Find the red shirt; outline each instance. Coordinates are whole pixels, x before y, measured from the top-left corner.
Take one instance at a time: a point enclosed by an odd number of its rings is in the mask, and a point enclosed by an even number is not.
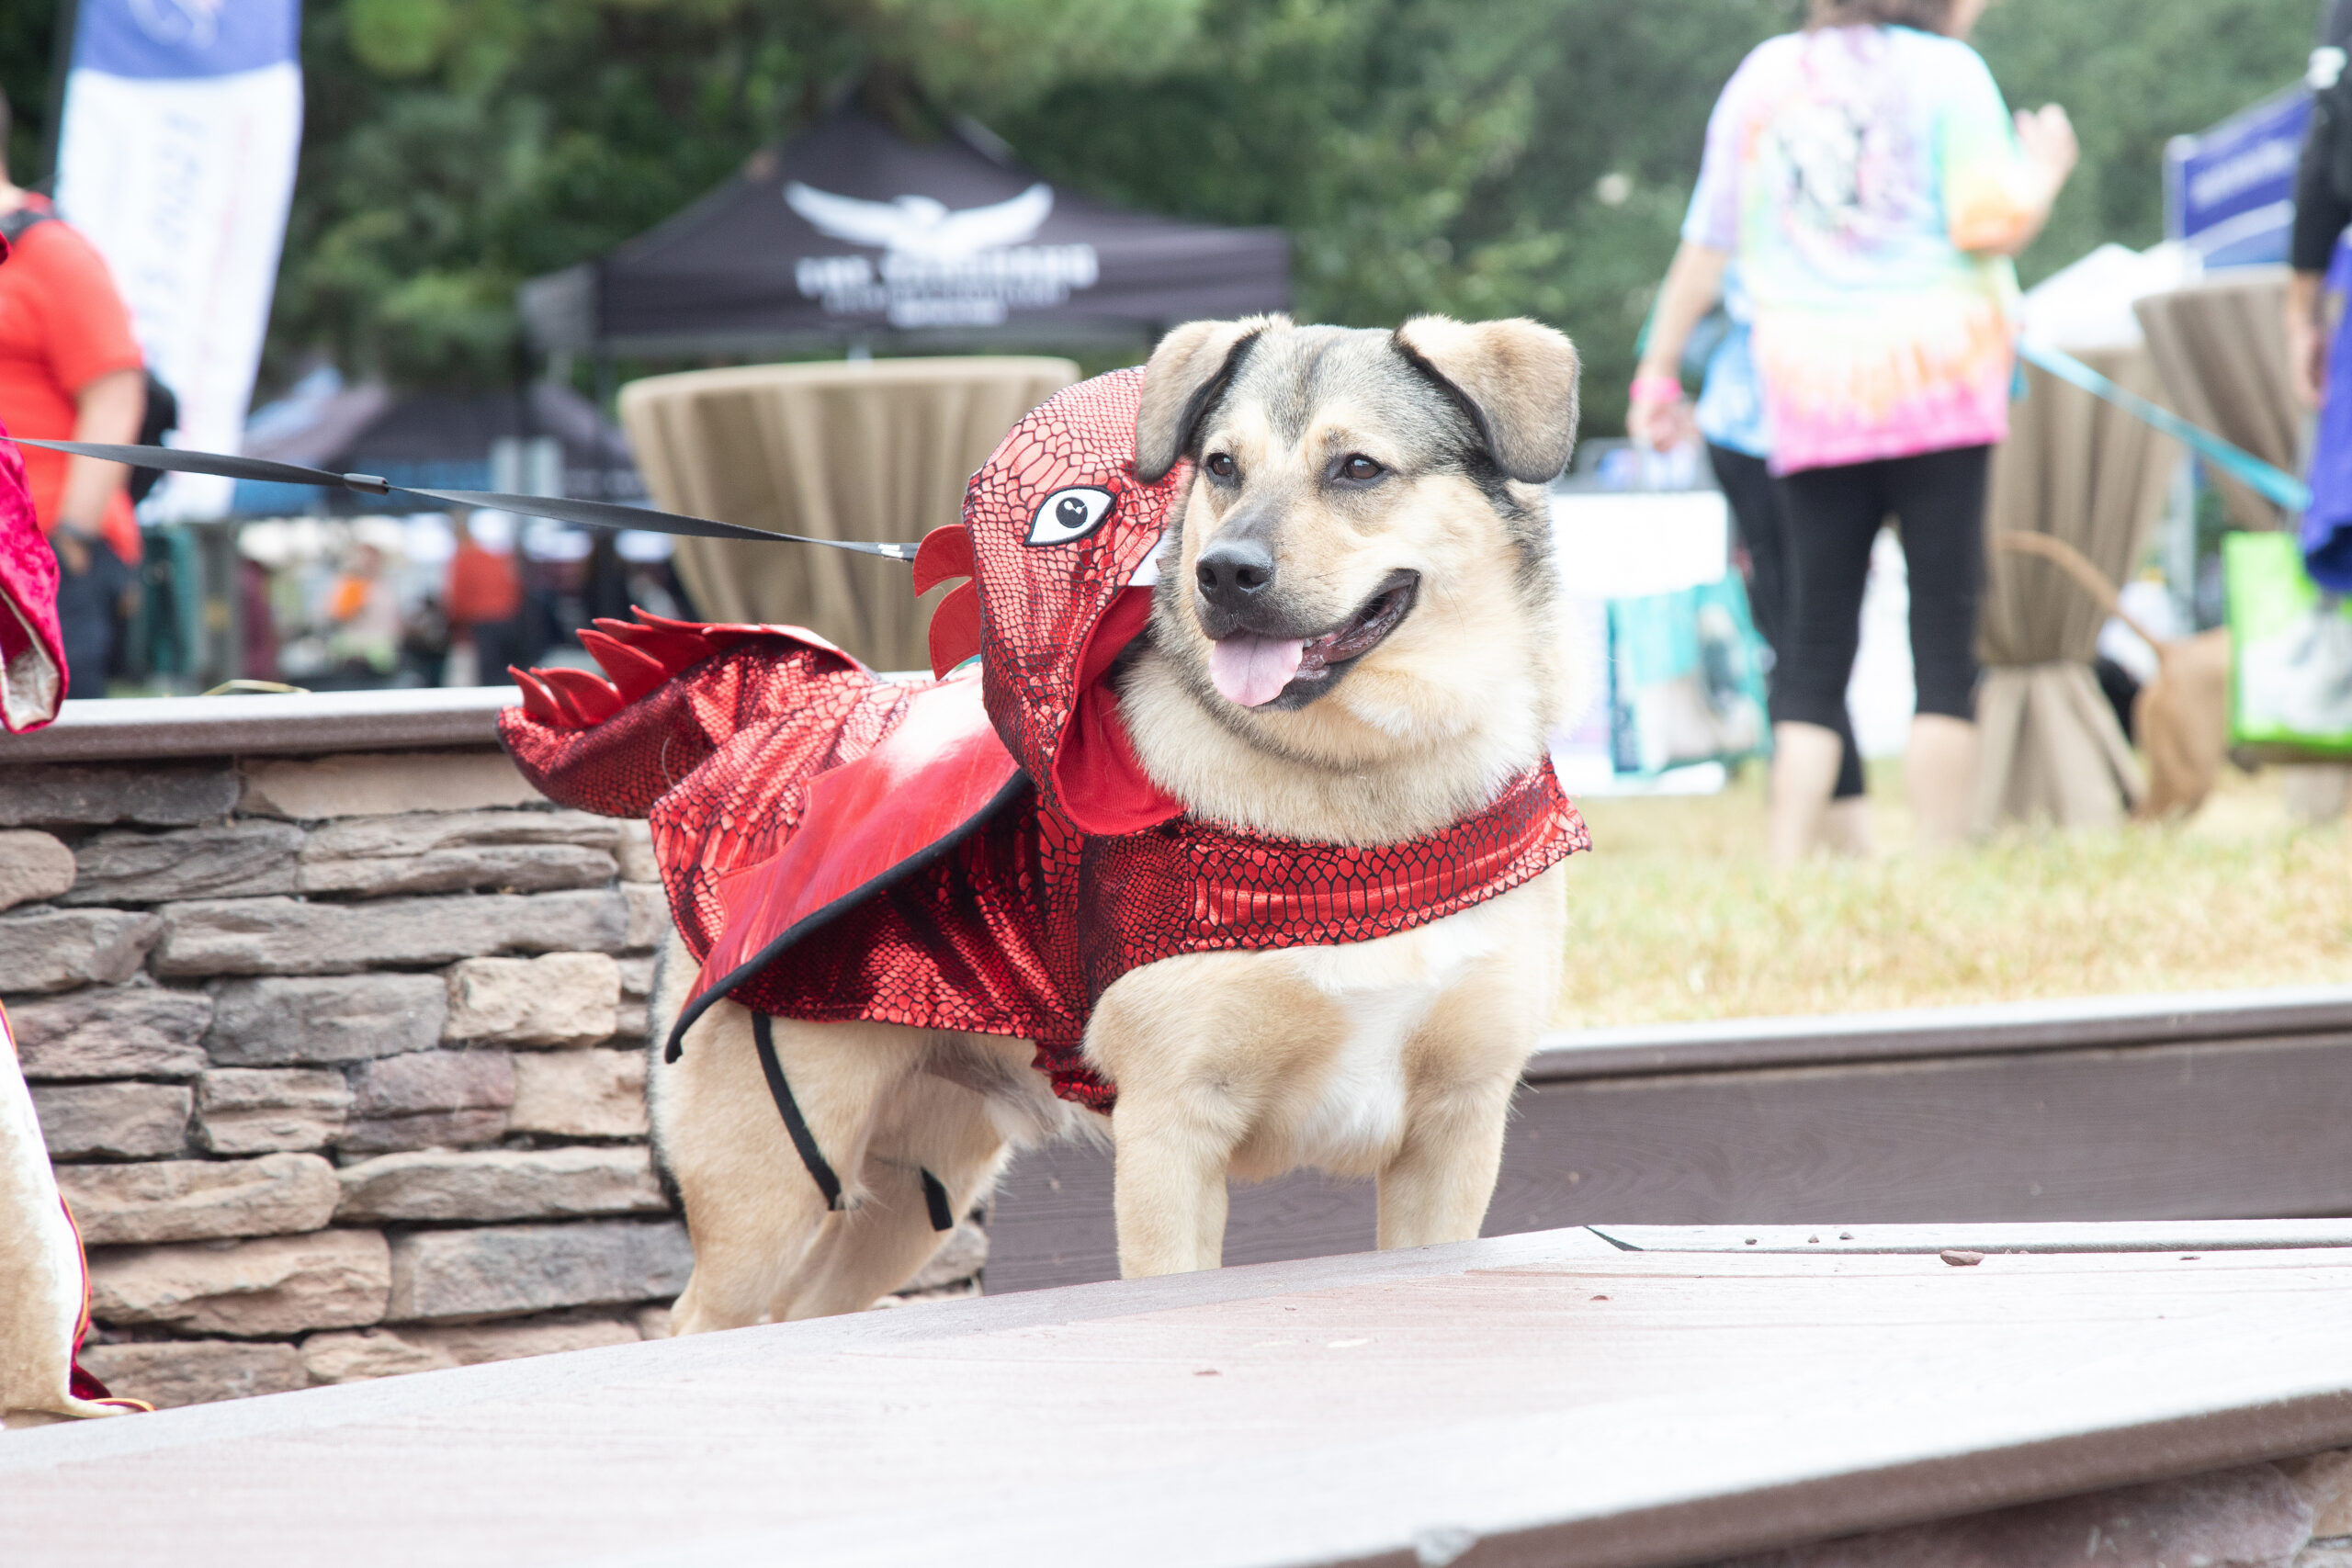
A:
[[[512,558],[490,552],[469,538],[459,542],[449,569],[447,611],[451,622],[461,626],[499,623],[513,619],[521,605],[521,591]]]
[[[143,365],[129,315],[103,259],[86,239],[62,221],[45,221],[27,229],[0,269],[0,424],[12,434],[42,439],[72,439],[78,413],[75,395],[102,375]],[[63,453],[20,447],[37,517],[44,533],[57,525],[69,459]],[[108,505],[101,528],[104,538],[127,563],[141,556],[138,526],[127,492],[118,491]],[[27,203],[47,209],[44,198],[28,196]]]

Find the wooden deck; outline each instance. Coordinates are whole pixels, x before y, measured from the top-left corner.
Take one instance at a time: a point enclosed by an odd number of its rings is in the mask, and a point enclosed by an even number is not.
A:
[[[2335,1230],[2212,1228],[2191,1252],[2168,1235],[1951,1227],[1884,1238],[1901,1252],[1838,1251],[1799,1236],[1581,1228],[1425,1249],[989,1298],[545,1358],[0,1436],[0,1512],[11,1565],[492,1564],[1164,1565],[1174,1568],[1369,1562],[1645,1568],[2352,1443],[2352,1252]],[[1973,1245],[1991,1255],[1964,1268],[1936,1254]]]
[[[2033,1003],[1554,1034],[1527,1071],[1487,1229],[1489,1236],[1595,1223],[1719,1225],[2226,1219],[2352,1213],[2352,987]],[[988,1288],[994,1293],[1116,1277],[1108,1153],[1067,1145],[1023,1157],[991,1208]],[[1226,1261],[1250,1263],[1351,1252],[1374,1244],[1372,1188],[1307,1173],[1233,1192]]]

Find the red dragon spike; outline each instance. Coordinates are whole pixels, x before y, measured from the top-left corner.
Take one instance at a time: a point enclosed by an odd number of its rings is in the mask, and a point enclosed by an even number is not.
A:
[[[569,706],[579,715],[582,727],[594,726],[622,707],[622,695],[613,685],[587,671],[558,667],[536,671],[561,698],[569,698]]]
[[[971,536],[961,524],[947,524],[928,532],[919,546],[912,565],[913,589],[919,595],[945,580],[977,577],[977,566]]]
[[[638,699],[658,688],[672,673],[658,659],[632,648],[613,635],[593,628],[582,628],[578,635],[580,642],[605,670],[625,703]]]
[[[561,728],[569,727],[563,708],[552,694],[529,671],[511,665],[507,669],[522,694],[522,705],[526,715],[537,722]]]
[[[982,632],[981,607],[976,581],[966,581],[946,594],[933,610],[928,631],[928,646],[933,675],[944,678],[947,671],[980,651]]]

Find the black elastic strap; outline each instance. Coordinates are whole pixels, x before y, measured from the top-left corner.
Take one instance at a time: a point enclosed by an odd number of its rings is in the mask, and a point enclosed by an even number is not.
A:
[[[798,1107],[783,1071],[774,1045],[772,1017],[755,1010],[752,1014],[754,1041],[766,1082],[790,1137],[808,1171],[824,1197],[829,1209],[839,1209],[842,1188],[838,1177],[824,1156]],[[944,1207],[944,1192],[938,1201]]]
[[[936,1232],[944,1232],[954,1229],[956,1222],[944,1187],[927,1168],[920,1170],[924,1197],[932,1227]]]

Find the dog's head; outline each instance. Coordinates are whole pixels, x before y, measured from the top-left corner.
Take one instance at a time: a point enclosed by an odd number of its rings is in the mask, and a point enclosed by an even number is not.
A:
[[[1556,581],[1543,485],[1566,466],[1576,433],[1578,359],[1565,335],[1525,319],[1473,324],[1423,316],[1391,332],[1296,326],[1278,316],[1189,324],[1168,334],[1149,361],[1138,414],[1136,476],[1150,482],[1189,457],[1195,467],[1176,536],[1165,548],[1152,624],[1154,645],[1178,666],[1195,699],[1233,732],[1294,756],[1338,762],[1363,753],[1368,727],[1390,743],[1438,740],[1498,696],[1498,679],[1524,671],[1530,649],[1551,638]]]

